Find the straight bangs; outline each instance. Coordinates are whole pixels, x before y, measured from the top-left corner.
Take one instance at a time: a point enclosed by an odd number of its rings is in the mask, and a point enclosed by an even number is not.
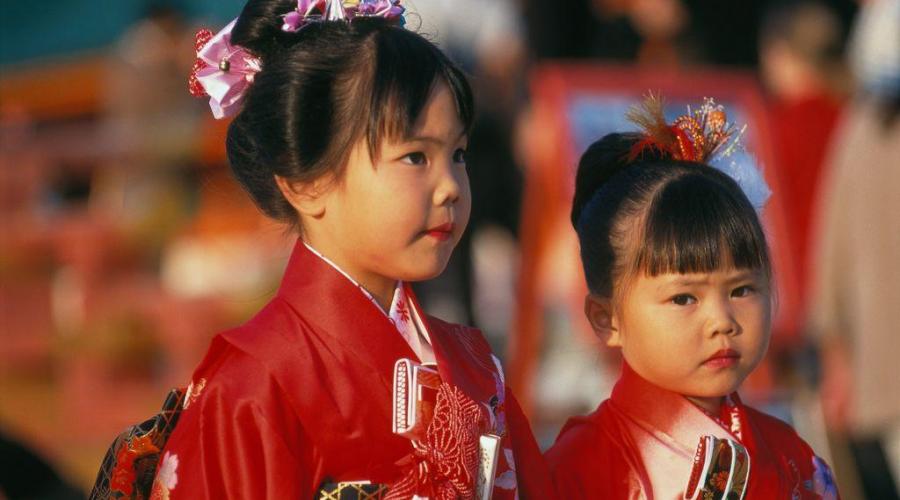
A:
[[[655,194],[645,219],[643,238],[639,241],[633,269],[654,276],[667,273],[705,273],[723,269],[728,266],[762,272],[767,280],[771,280],[771,268],[765,236],[757,214],[738,186],[731,179],[721,182],[697,173],[691,173],[672,180]]]
[[[474,117],[473,95],[465,74],[434,45],[416,33],[400,28],[385,30],[375,37],[375,58],[372,77],[372,98],[366,131],[369,151],[373,158],[377,157],[382,139],[402,140],[411,136],[415,125],[439,79],[443,79],[450,90],[456,105],[457,112],[465,134],[469,133]]]

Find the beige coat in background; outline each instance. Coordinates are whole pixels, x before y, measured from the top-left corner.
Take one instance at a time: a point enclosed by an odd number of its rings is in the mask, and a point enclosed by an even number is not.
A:
[[[849,106],[834,140],[835,146],[821,188],[820,218],[817,244],[812,247],[815,254],[810,307],[810,325],[814,334],[822,340],[840,338],[849,349],[852,378],[848,423],[850,432],[857,435],[882,435],[900,427],[900,120],[895,119],[890,129],[885,126],[877,102],[860,100]]]

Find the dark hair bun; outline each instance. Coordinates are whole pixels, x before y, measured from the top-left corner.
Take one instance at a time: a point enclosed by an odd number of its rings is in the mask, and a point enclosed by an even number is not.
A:
[[[644,137],[640,134],[633,131],[628,133],[614,133],[608,134],[591,144],[581,157],[576,174],[575,192],[571,214],[571,222],[576,229],[584,206],[590,201],[594,194],[616,174],[629,165],[637,162],[662,160],[666,157],[656,150],[647,149],[641,153],[640,157],[633,161],[629,161],[629,156],[634,145]]]
[[[231,43],[248,49],[256,55],[263,58],[285,45],[295,34],[282,31],[283,17],[298,5],[295,0],[249,0],[243,9],[232,31]]]

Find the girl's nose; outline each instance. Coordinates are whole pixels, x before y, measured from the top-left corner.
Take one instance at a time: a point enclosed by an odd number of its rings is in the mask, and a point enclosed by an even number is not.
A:
[[[458,201],[460,197],[462,180],[458,177],[465,174],[465,170],[451,163],[441,170],[434,194],[434,202],[436,206],[452,205]]]
[[[730,335],[735,335],[740,334],[740,326],[735,319],[733,311],[727,300],[710,305],[711,309],[708,327],[708,331],[711,337],[719,334]]]

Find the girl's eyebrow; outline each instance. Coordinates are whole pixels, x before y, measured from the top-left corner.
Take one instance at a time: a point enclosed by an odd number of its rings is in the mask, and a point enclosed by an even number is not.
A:
[[[428,136],[414,136],[406,139],[407,142],[419,142],[432,143],[439,146],[443,145],[444,141],[436,137]]]
[[[710,284],[710,279],[709,275],[702,275],[699,277],[680,276],[664,282],[658,286],[658,290],[663,291],[672,288],[698,286]],[[748,281],[757,279],[759,272],[751,270],[744,270],[726,277],[724,283],[730,286],[737,282]]]
[[[684,276],[678,276],[680,277],[665,281],[658,286],[658,290],[663,291],[671,288],[686,287],[709,284],[709,277],[704,277],[692,278]]]
[[[754,270],[744,270],[739,272],[728,277],[726,281],[729,283],[740,282],[738,281],[754,280],[759,277],[759,272]]]
[[[421,142],[432,143],[438,146],[442,146],[446,143],[443,140],[437,137],[425,135],[418,135],[407,138],[406,141],[411,142]],[[456,138],[453,142],[457,142],[461,139],[467,134],[463,130]]]
[[[709,280],[708,276],[701,278],[697,278],[679,277],[674,279],[668,283],[669,285],[682,286],[690,286],[695,285],[708,284]]]

